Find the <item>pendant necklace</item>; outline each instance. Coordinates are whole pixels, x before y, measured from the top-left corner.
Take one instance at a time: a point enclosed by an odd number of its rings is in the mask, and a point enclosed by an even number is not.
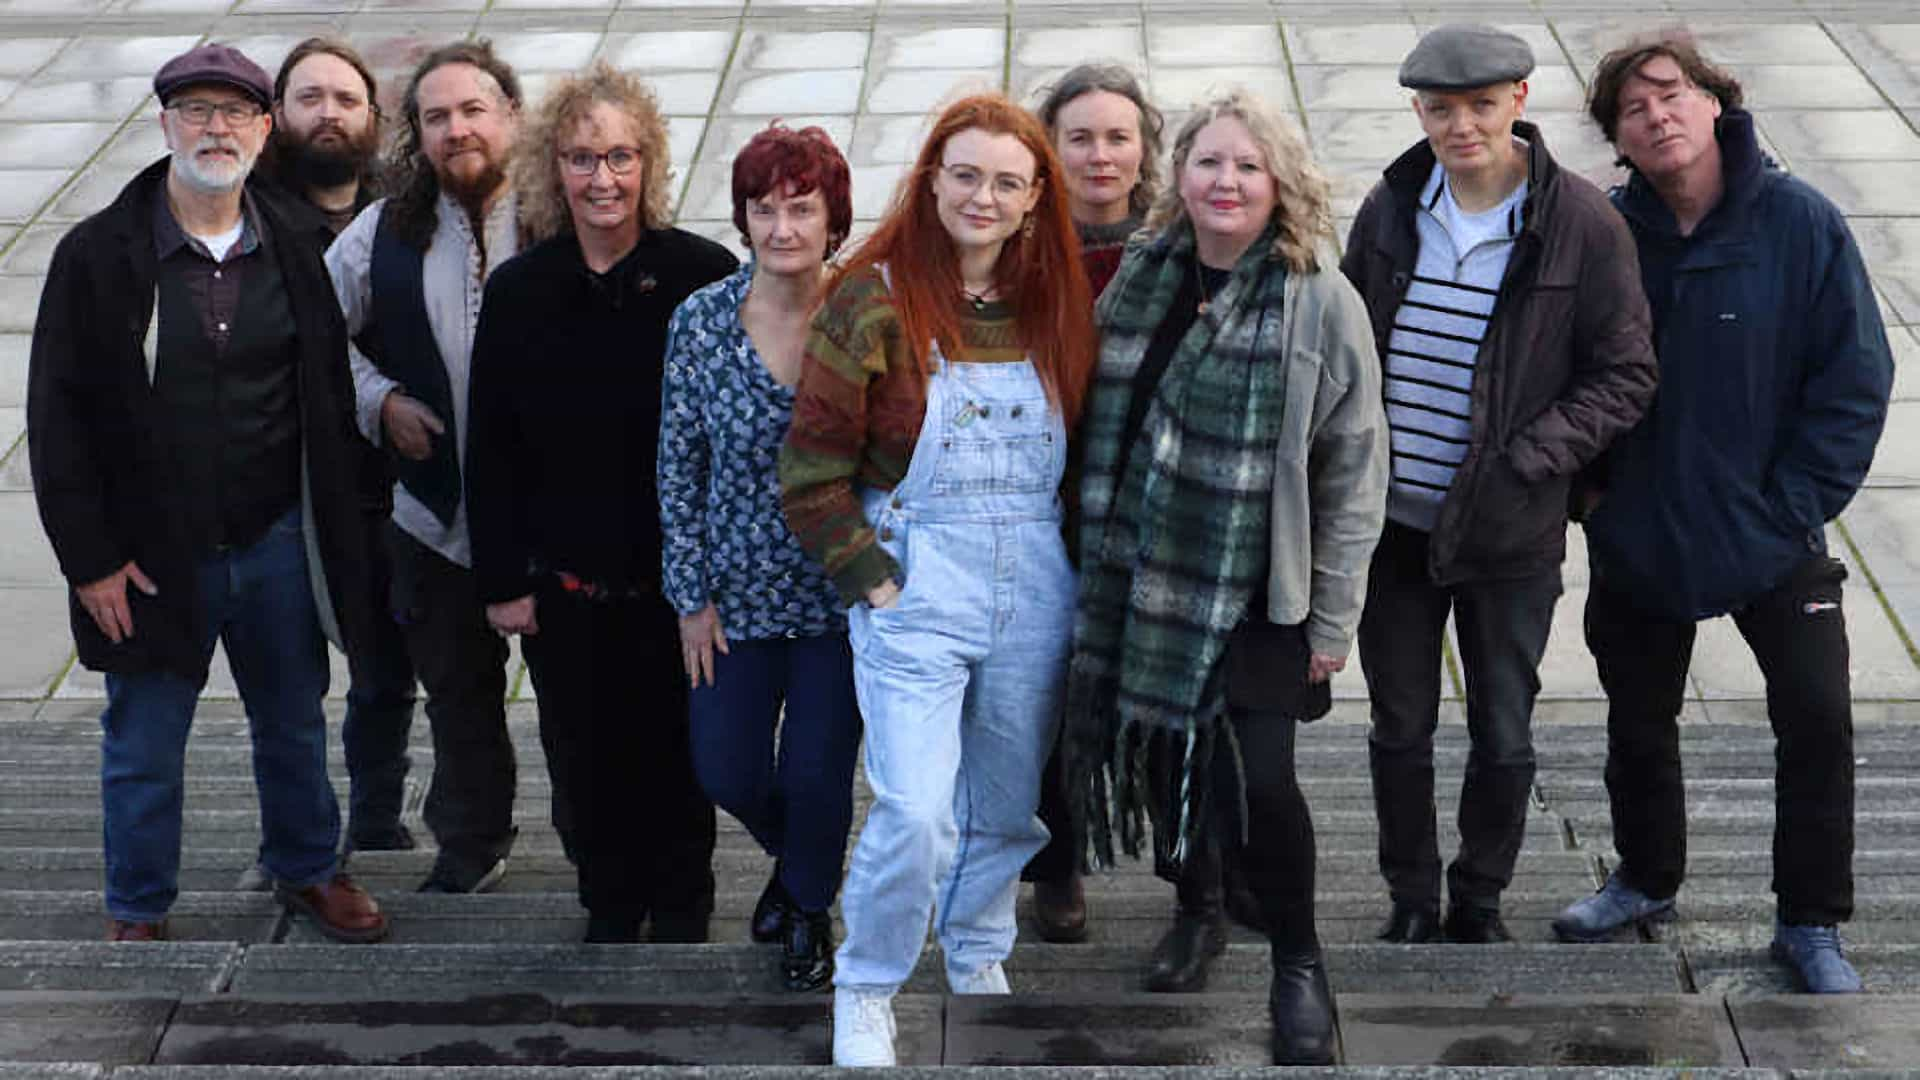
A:
[[[994,287],[990,286],[978,293],[966,288],[963,283],[962,291],[976,313],[984,311],[989,300],[987,294],[993,291]]]

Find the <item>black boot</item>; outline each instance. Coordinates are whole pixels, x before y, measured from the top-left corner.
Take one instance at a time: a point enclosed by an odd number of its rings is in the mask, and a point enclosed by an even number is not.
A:
[[[632,944],[641,941],[641,929],[645,919],[645,914],[627,911],[590,913],[583,942],[590,944]]]
[[[780,882],[780,869],[777,861],[773,872],[758,899],[750,919],[750,934],[753,941],[764,944],[782,941],[786,933],[787,923],[794,910],[792,902],[787,892]]]
[[[1144,985],[1147,990],[1155,992],[1198,992],[1206,987],[1212,962],[1225,950],[1226,929],[1221,910],[1217,906],[1209,910],[1196,910],[1183,907],[1176,909],[1173,924],[1154,947]]]
[[[828,911],[806,912],[796,910],[791,913],[786,923],[783,947],[782,968],[784,985],[788,991],[805,992],[821,989],[830,982],[833,972],[833,928],[831,915]]]
[[[1274,972],[1269,1001],[1272,1030],[1273,1063],[1277,1065],[1322,1066],[1334,1064],[1334,1009],[1322,954],[1317,947],[1308,952],[1288,954],[1276,949],[1273,958]]]
[[[1431,907],[1406,905],[1395,902],[1388,918],[1376,935],[1377,940],[1388,943],[1409,944],[1423,944],[1439,940],[1441,926],[1437,903]]]

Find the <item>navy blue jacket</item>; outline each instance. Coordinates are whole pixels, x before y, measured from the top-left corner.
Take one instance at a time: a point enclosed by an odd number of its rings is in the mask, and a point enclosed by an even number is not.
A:
[[[1648,182],[1636,173],[1612,194],[1635,239],[1653,318],[1660,382],[1653,406],[1635,429],[1614,445],[1606,463],[1605,496],[1587,526],[1593,574],[1610,588],[1628,593],[1649,612],[1683,620],[1725,614],[1769,591],[1808,557],[1825,553],[1824,525],[1843,509],[1863,481],[1884,423],[1893,375],[1892,356],[1864,264],[1839,210],[1811,186],[1777,169],[1759,150],[1750,115],[1732,108],[1718,121],[1726,194],[1690,236],[1680,237],[1674,217]]]

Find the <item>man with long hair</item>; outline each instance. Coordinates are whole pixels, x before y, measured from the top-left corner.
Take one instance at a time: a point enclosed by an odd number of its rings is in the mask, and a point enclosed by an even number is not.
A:
[[[485,277],[518,251],[517,207],[503,171],[521,111],[521,91],[513,70],[483,41],[445,46],[430,53],[417,65],[403,97],[403,129],[391,155],[391,194],[358,216],[327,251],[327,264],[355,346],[351,354],[359,428],[369,441],[389,449],[396,484],[385,540],[391,560],[390,606],[425,690],[436,764],[423,815],[440,849],[421,891],[476,893],[499,883],[513,839],[514,757],[504,714],[506,641],[489,625],[474,576],[462,481],[466,450],[469,361]]]
[[[1590,498],[1598,504],[1586,526],[1592,575],[1583,626],[1609,703],[1606,780],[1618,862],[1601,891],[1568,907],[1552,925],[1563,940],[1596,941],[1635,924],[1670,918],[1686,868],[1686,813],[1677,723],[1698,620],[1729,613],[1765,677],[1777,763],[1773,887],[1777,900],[1772,951],[1813,992],[1859,992],[1862,980],[1844,956],[1836,926],[1853,914],[1854,769],[1848,649],[1841,594],[1847,568],[1827,552],[1825,530],[1864,481],[1886,417],[1894,364],[1866,268],[1841,213],[1826,197],[1766,159],[1736,79],[1705,60],[1687,39],[1671,36],[1624,46],[1603,57],[1590,84],[1589,113],[1631,172],[1612,194],[1638,249],[1657,336],[1661,389],[1650,415],[1611,452]]]
[[[330,237],[338,235],[378,194],[380,122],[376,79],[354,47],[337,38],[315,37],[299,42],[283,62],[274,82],[274,127],[262,165],[264,175],[304,201],[318,213]]]

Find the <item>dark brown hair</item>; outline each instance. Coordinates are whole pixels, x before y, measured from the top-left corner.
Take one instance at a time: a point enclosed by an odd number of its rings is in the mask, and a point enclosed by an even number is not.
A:
[[[1657,57],[1668,57],[1679,67],[1685,80],[1717,98],[1724,110],[1741,106],[1743,95],[1741,85],[1732,75],[1705,59],[1685,31],[1671,30],[1650,38],[1642,38],[1607,53],[1597,64],[1588,97],[1587,110],[1609,143],[1616,141],[1620,94],[1629,79],[1639,76],[1640,68]]]
[[[364,81],[368,102],[377,119],[379,112],[377,97],[377,81],[359,53],[350,44],[339,38],[327,36],[308,37],[296,45],[283,62],[275,79],[272,96],[275,103],[282,102],[292,72],[302,62],[312,55],[327,55],[339,59],[352,67]]]
[[[428,247],[437,224],[438,179],[423,150],[418,98],[419,86],[426,76],[441,67],[453,64],[471,65],[493,78],[509,105],[516,109],[522,104],[522,89],[511,66],[495,54],[489,39],[468,42],[459,42],[434,49],[419,62],[408,81],[401,107],[404,124],[389,156],[386,189],[392,193],[382,213],[390,217],[398,238],[421,251]]]

